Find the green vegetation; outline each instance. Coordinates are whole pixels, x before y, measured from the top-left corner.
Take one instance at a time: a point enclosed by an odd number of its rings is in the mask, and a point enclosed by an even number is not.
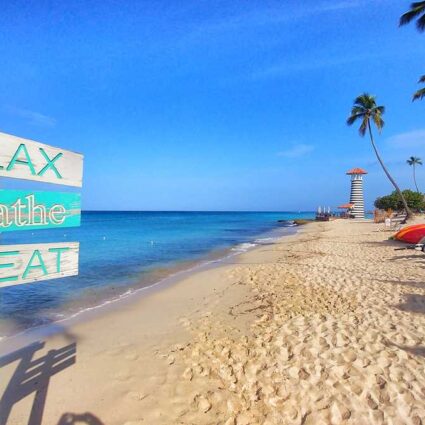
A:
[[[377,198],[374,204],[376,208],[383,210],[389,210],[400,211],[404,209],[404,205],[396,190],[389,195]],[[402,193],[409,207],[410,208],[415,211],[420,211],[425,210],[425,201],[424,194],[417,192],[409,190],[404,190]]]
[[[417,157],[411,156],[407,161],[408,165],[412,166],[413,168],[413,178],[417,193],[419,191],[416,180],[416,165],[422,165],[422,161],[421,159]]]
[[[384,125],[384,121],[382,117],[385,111],[385,106],[377,106],[375,97],[367,93],[363,93],[354,100],[354,104],[351,111],[351,114],[347,120],[347,124],[351,127],[355,122],[360,121],[359,133],[361,137],[364,137],[367,131],[369,134],[370,140],[376,156],[383,170],[395,189],[403,205],[407,215],[407,218],[411,218],[413,214],[408,205],[399,187],[385,166],[375,144],[371,126],[371,119],[380,133]]]

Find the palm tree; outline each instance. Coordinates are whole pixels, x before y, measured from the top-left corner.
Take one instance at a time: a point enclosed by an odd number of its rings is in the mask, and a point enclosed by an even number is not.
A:
[[[417,157],[411,156],[407,161],[408,164],[413,167],[413,177],[416,190],[419,194],[419,191],[416,180],[416,168],[415,170],[416,165],[422,165],[422,161],[421,159]]]
[[[418,2],[413,2],[410,6],[410,10],[402,15],[400,19],[399,23],[400,27],[409,23],[414,19],[418,17],[416,23],[417,29],[421,32],[425,31],[425,1],[420,1]]]
[[[392,177],[384,164],[375,144],[372,132],[371,121],[372,120],[380,133],[384,125],[384,122],[382,117],[385,111],[385,106],[377,106],[375,97],[367,93],[363,93],[354,100],[354,104],[352,108],[351,114],[347,120],[349,126],[353,125],[356,121],[360,120],[361,124],[359,130],[360,134],[363,138],[368,130],[370,140],[376,156],[384,172],[396,190],[403,203],[408,219],[414,216],[408,205],[400,189]]]

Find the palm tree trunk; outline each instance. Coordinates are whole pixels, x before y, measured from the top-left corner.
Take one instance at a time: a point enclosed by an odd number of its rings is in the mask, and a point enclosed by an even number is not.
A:
[[[416,189],[416,190],[419,194],[419,190],[418,188],[416,179],[415,164],[413,164],[413,176],[414,182]]]
[[[403,194],[395,181],[392,177],[387,169],[384,164],[380,156],[376,146],[374,140],[370,123],[369,119],[368,122],[368,128],[372,146],[373,146],[374,151],[379,162],[386,175],[396,190],[402,201],[404,208],[406,212],[407,216],[406,219],[411,218],[415,215],[413,213],[408,206]]]

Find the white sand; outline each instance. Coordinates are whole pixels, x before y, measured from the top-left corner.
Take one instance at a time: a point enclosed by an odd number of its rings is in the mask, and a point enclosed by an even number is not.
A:
[[[76,361],[47,380],[50,370],[43,361],[44,379],[39,379],[32,389],[49,388],[45,403],[35,403],[43,412],[43,424],[57,424],[63,413],[86,414],[84,424],[238,424],[425,424],[425,275],[425,255],[412,251],[394,251],[395,242],[385,242],[390,233],[378,231],[379,225],[339,221],[307,225],[296,237],[289,237],[276,244],[264,246],[234,258],[237,263],[193,275],[178,284],[91,320],[65,329],[65,333],[46,339],[44,347],[36,352],[33,359],[44,356],[49,349],[58,349],[76,341]],[[34,391],[19,401],[16,374],[18,361],[1,368],[0,395],[8,387],[6,407],[13,406],[7,424],[26,424],[34,398]]]

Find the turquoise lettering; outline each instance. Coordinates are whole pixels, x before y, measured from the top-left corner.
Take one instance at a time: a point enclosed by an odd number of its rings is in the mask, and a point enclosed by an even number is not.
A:
[[[30,260],[23,274],[23,279],[26,279],[29,273],[32,269],[40,269],[42,270],[44,275],[47,275],[48,273],[41,255],[39,251],[40,250],[35,250],[32,255]],[[35,265],[31,265],[34,260],[36,256],[37,257],[39,262],[39,264]]]
[[[15,163],[28,166],[30,170],[32,175],[35,175],[36,173],[30,157],[26,147],[25,144],[21,144],[16,151],[7,168],[7,172],[13,169],[15,165]],[[19,159],[18,158],[21,152],[22,151],[26,158],[26,161]]]
[[[18,280],[18,276],[17,275],[15,276],[9,276],[0,278],[0,282],[14,281]],[[3,256],[11,256],[18,255],[19,253],[19,251],[7,251],[3,252],[0,252],[0,257]],[[14,263],[3,263],[5,264],[0,264],[0,269],[5,268],[10,268],[14,266]]]
[[[62,247],[64,248],[51,248],[50,247],[49,252],[56,252],[57,254],[57,272],[60,272],[61,260],[61,255],[63,251],[67,251],[71,248],[66,247]]]
[[[62,179],[61,175],[54,164],[55,162],[63,156],[63,152],[56,155],[53,159],[50,159],[46,153],[43,148],[39,148],[40,151],[43,156],[46,160],[47,162],[45,166],[43,168],[38,174],[38,176],[43,176],[46,171],[50,169],[53,171],[58,179]]]

